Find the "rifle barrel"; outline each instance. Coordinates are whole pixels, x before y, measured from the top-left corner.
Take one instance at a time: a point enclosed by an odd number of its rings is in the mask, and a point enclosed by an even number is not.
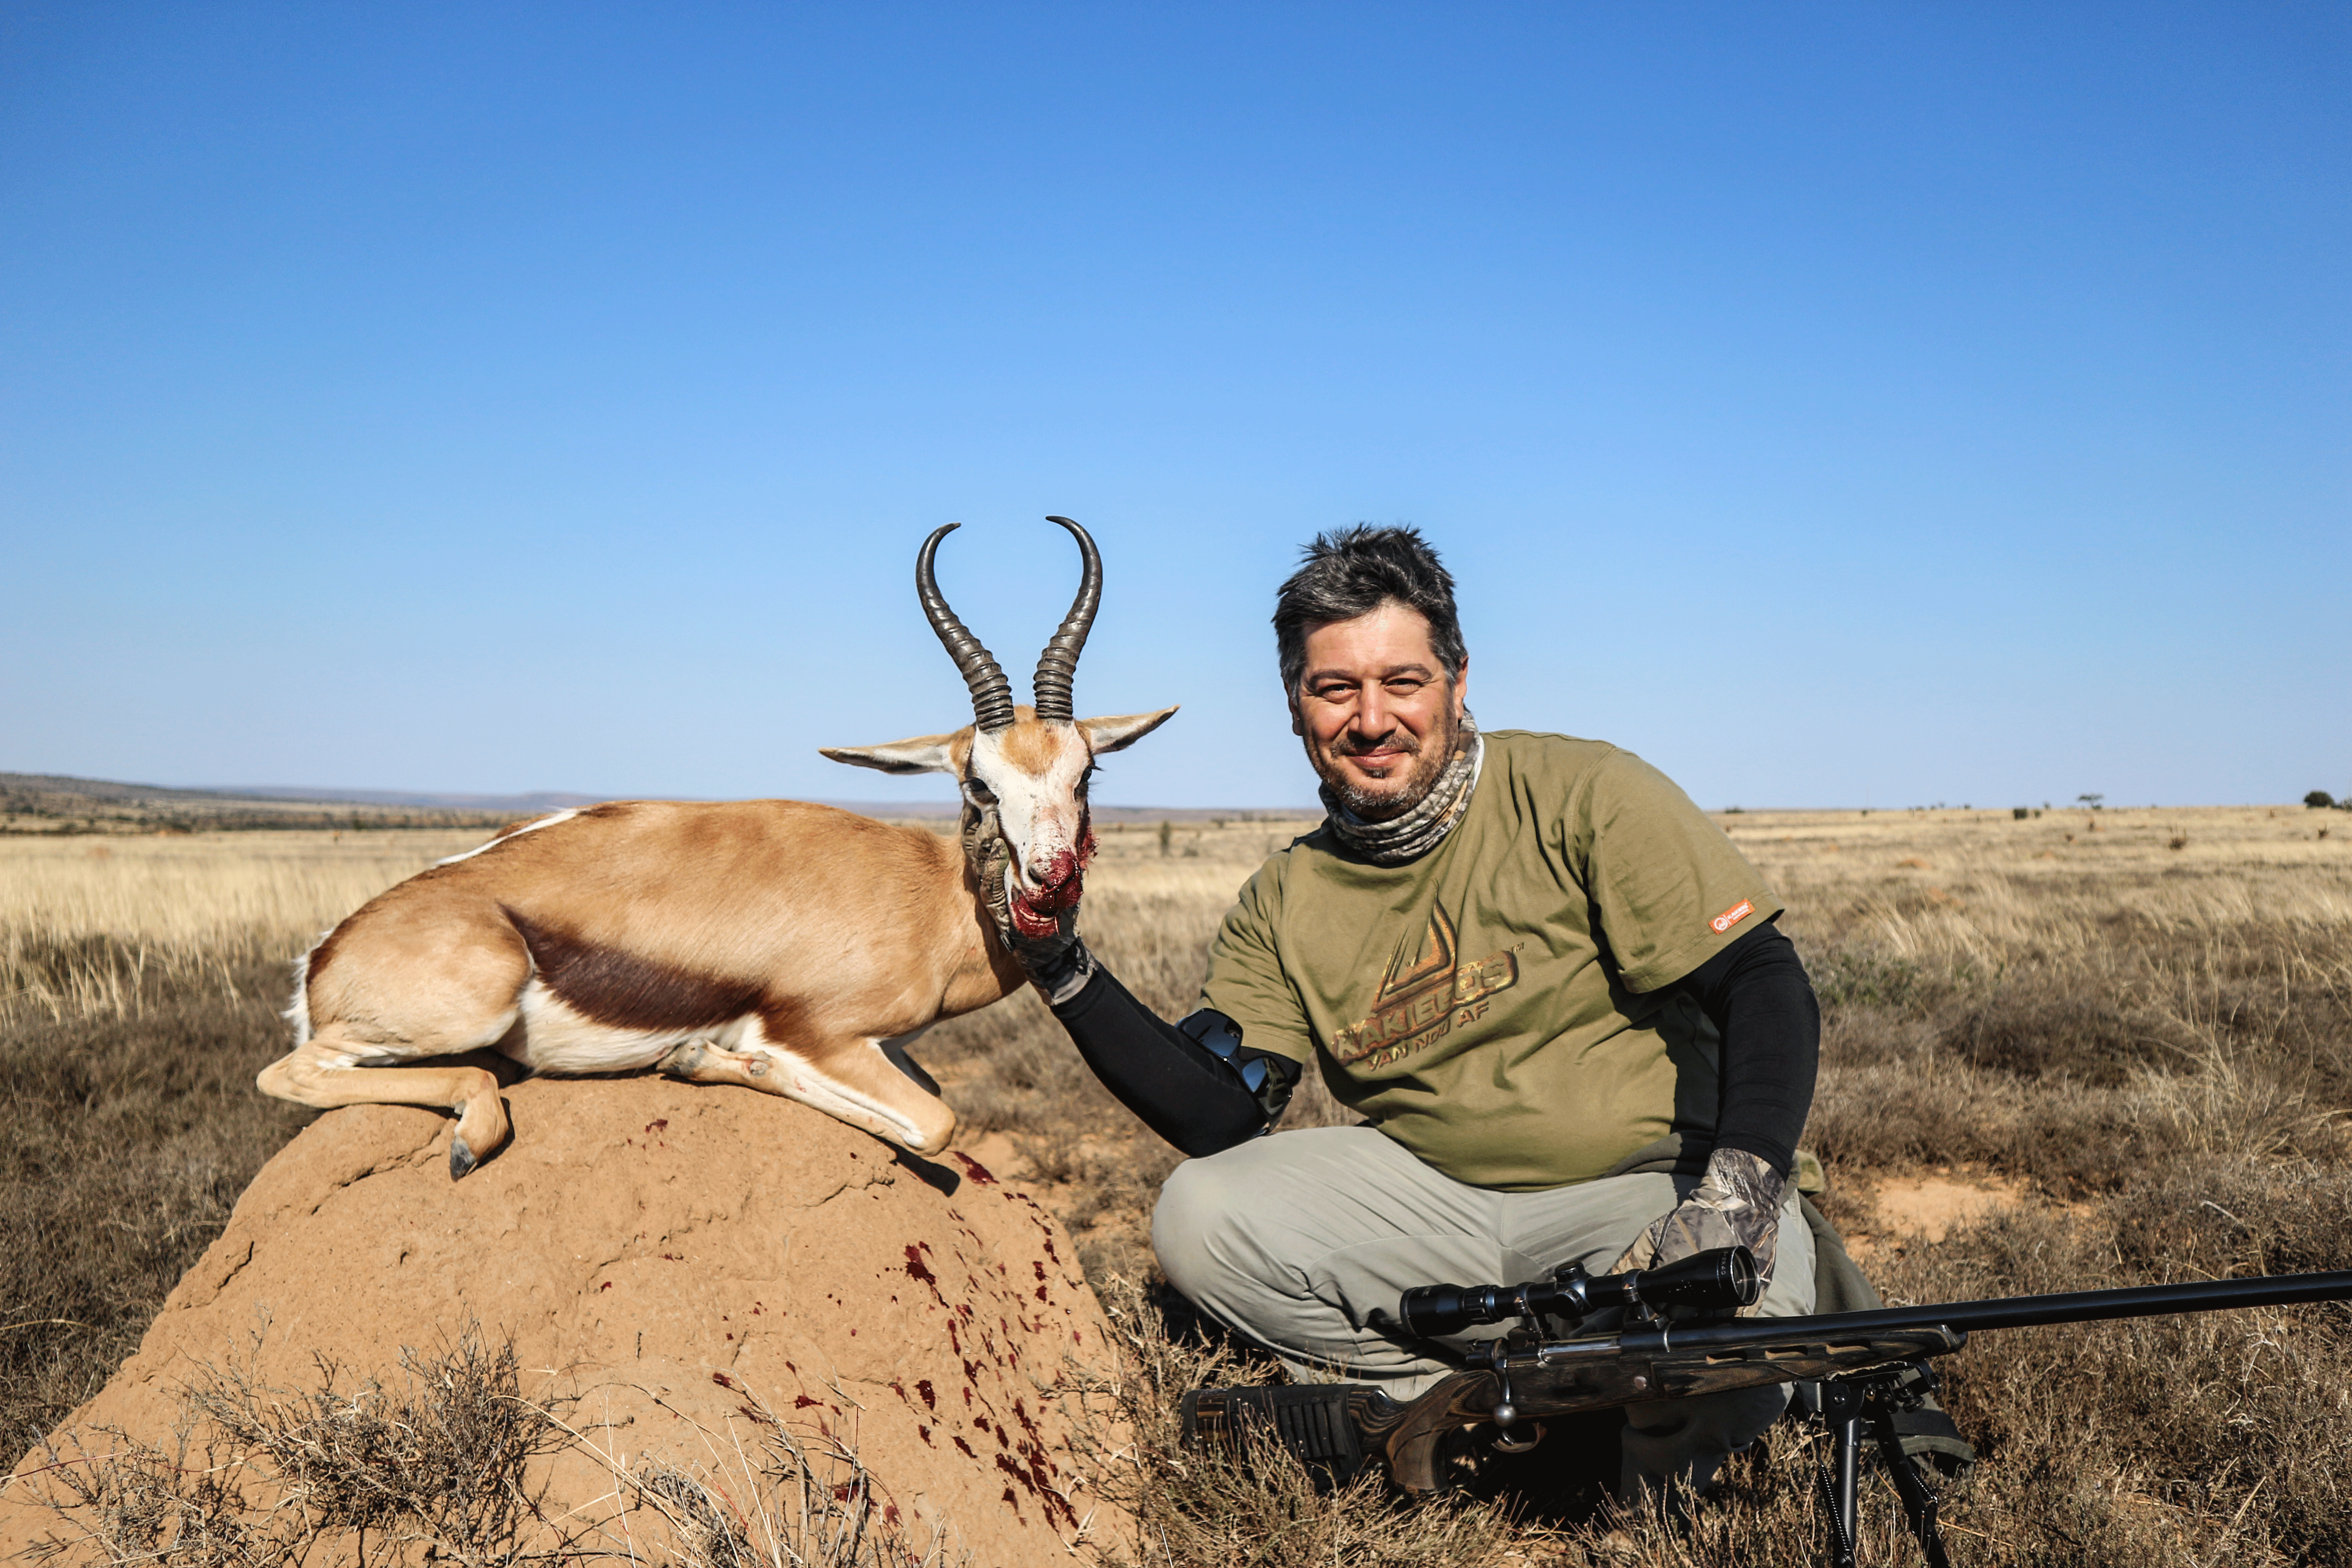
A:
[[[1828,1338],[1943,1327],[1967,1331],[2352,1299],[2352,1269],[1947,1303],[1790,1319],[1747,1319],[1710,1324],[1668,1326],[1666,1339],[1675,1350],[1728,1349],[1796,1333]]]

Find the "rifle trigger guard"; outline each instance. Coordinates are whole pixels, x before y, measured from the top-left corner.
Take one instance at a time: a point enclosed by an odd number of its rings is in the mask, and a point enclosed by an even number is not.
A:
[[[1518,1421],[1518,1413],[1510,1387],[1507,1360],[1498,1357],[1495,1366],[1501,1389],[1499,1400],[1491,1414],[1499,1433],[1489,1446],[1497,1453],[1517,1454],[1532,1451],[1542,1440],[1546,1430],[1540,1422],[1529,1423],[1528,1435],[1523,1439],[1514,1438],[1510,1430]]]
[[[1546,1432],[1541,1422],[1528,1423],[1527,1429],[1532,1434],[1522,1440],[1500,1435],[1489,1446],[1497,1453],[1516,1455],[1531,1451],[1539,1445]]]

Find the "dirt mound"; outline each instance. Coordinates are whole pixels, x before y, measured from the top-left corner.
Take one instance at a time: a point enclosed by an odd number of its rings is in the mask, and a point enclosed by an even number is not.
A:
[[[175,1289],[133,1359],[60,1430],[62,1452],[107,1426],[157,1443],[168,1438],[182,1389],[205,1367],[245,1364],[261,1383],[297,1390],[318,1386],[317,1352],[360,1375],[398,1379],[403,1347],[445,1350],[475,1327],[484,1342],[510,1341],[526,1380],[581,1396],[570,1419],[623,1463],[652,1459],[714,1473],[729,1447],[772,1411],[810,1443],[855,1447],[883,1506],[921,1545],[937,1528],[950,1549],[991,1568],[1071,1561],[1070,1542],[1104,1539],[1116,1521],[1087,1488],[1068,1447],[1074,1406],[1041,1391],[1079,1365],[1107,1370],[1111,1356],[1101,1313],[1054,1217],[963,1154],[929,1166],[788,1100],[651,1079],[521,1083],[508,1091],[517,1134],[498,1157],[458,1184],[446,1174],[447,1120],[414,1108],[361,1107],[329,1113],[270,1162],[241,1199],[225,1233]],[[551,1503],[612,1514],[613,1476],[571,1454],[549,1471]],[[9,1555],[46,1521],[16,1480],[0,1503],[0,1555]],[[50,1463],[37,1447],[21,1469]]]

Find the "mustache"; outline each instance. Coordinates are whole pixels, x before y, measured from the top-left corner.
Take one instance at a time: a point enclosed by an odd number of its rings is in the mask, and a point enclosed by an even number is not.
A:
[[[1380,736],[1360,738],[1351,733],[1341,735],[1330,748],[1334,755],[1357,756],[1378,751],[1391,750],[1417,756],[1422,749],[1419,741],[1402,728],[1394,728]]]

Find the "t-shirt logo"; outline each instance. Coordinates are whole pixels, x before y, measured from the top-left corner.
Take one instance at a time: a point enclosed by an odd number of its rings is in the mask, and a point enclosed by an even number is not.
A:
[[[1517,955],[1507,948],[1466,966],[1457,961],[1457,928],[1442,905],[1433,905],[1430,920],[1417,944],[1410,938],[1401,944],[1380,984],[1371,1015],[1342,1031],[1330,1052],[1340,1066],[1385,1067],[1446,1036],[1465,1009],[1515,984],[1518,977]]]
[[[1719,934],[1726,932],[1754,911],[1753,900],[1744,900],[1713,919],[1709,923],[1713,931]]]

